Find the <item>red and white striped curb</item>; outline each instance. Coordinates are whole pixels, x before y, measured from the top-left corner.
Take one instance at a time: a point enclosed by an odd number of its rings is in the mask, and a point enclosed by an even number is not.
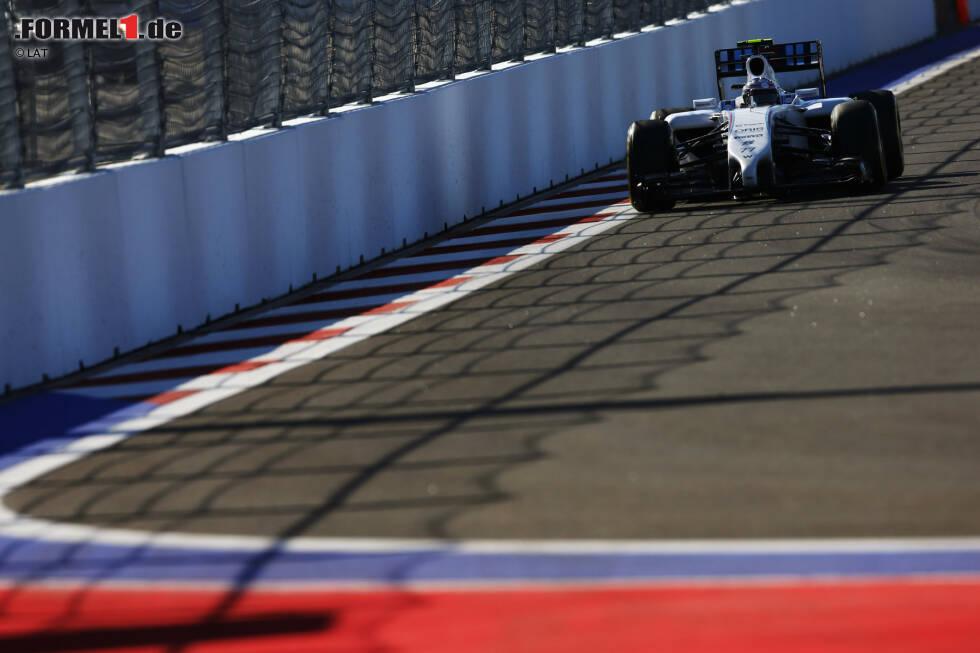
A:
[[[318,359],[454,301],[478,289],[539,262],[634,216],[625,198],[625,174],[617,173],[594,180],[502,217],[416,253],[334,285],[325,290],[198,337],[147,358],[82,380],[62,391],[92,397],[144,401],[168,407],[166,411],[153,411],[153,417],[166,415],[171,418],[255,386],[306,363]]]

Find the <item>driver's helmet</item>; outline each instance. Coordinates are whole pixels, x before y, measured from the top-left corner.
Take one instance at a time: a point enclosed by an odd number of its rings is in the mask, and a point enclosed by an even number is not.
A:
[[[748,107],[770,106],[781,104],[781,99],[779,91],[774,83],[770,80],[763,77],[751,79],[743,88],[742,101],[743,106]]]

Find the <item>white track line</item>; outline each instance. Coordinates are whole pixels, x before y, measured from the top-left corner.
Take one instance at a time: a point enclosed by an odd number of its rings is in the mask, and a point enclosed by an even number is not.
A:
[[[892,91],[897,95],[906,92],[943,74],[956,67],[974,59],[980,57],[980,47],[952,55],[936,63],[923,67],[887,84],[885,88]]]

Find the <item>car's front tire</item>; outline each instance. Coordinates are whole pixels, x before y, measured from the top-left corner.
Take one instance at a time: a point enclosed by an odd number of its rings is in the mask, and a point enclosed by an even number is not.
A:
[[[886,90],[872,90],[854,94],[853,99],[869,101],[876,110],[885,158],[888,179],[893,180],[903,175],[905,166],[900,114],[894,93]]]
[[[869,102],[862,100],[853,100],[836,106],[831,115],[831,126],[834,151],[838,156],[859,158],[868,169],[871,177],[869,185],[872,189],[881,189],[888,179],[882,140],[875,109]]]
[[[634,209],[642,213],[651,213],[669,211],[675,205],[675,201],[666,196],[662,190],[648,187],[644,182],[645,177],[652,174],[662,174],[672,172],[677,169],[675,153],[672,143],[670,126],[664,120],[642,120],[633,123],[629,129],[627,141],[627,173],[629,184],[629,199]]]

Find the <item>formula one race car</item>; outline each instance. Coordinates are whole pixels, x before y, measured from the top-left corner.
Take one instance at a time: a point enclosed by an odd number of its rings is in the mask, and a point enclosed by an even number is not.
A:
[[[795,189],[840,184],[876,189],[904,173],[904,157],[900,118],[895,96],[889,91],[868,91],[841,98],[827,98],[821,41],[775,44],[770,38],[739,42],[737,48],[716,51],[715,59],[719,98],[695,99],[692,107],[654,110],[651,119],[634,122],[627,133],[627,162],[630,200],[635,210],[647,213],[670,210],[677,200],[724,194],[740,199],[764,195],[780,196]],[[775,73],[793,73],[819,70],[820,87],[787,92],[780,86]],[[725,79],[745,76],[745,83],[732,85],[730,90],[739,92],[736,98],[725,99]]]

